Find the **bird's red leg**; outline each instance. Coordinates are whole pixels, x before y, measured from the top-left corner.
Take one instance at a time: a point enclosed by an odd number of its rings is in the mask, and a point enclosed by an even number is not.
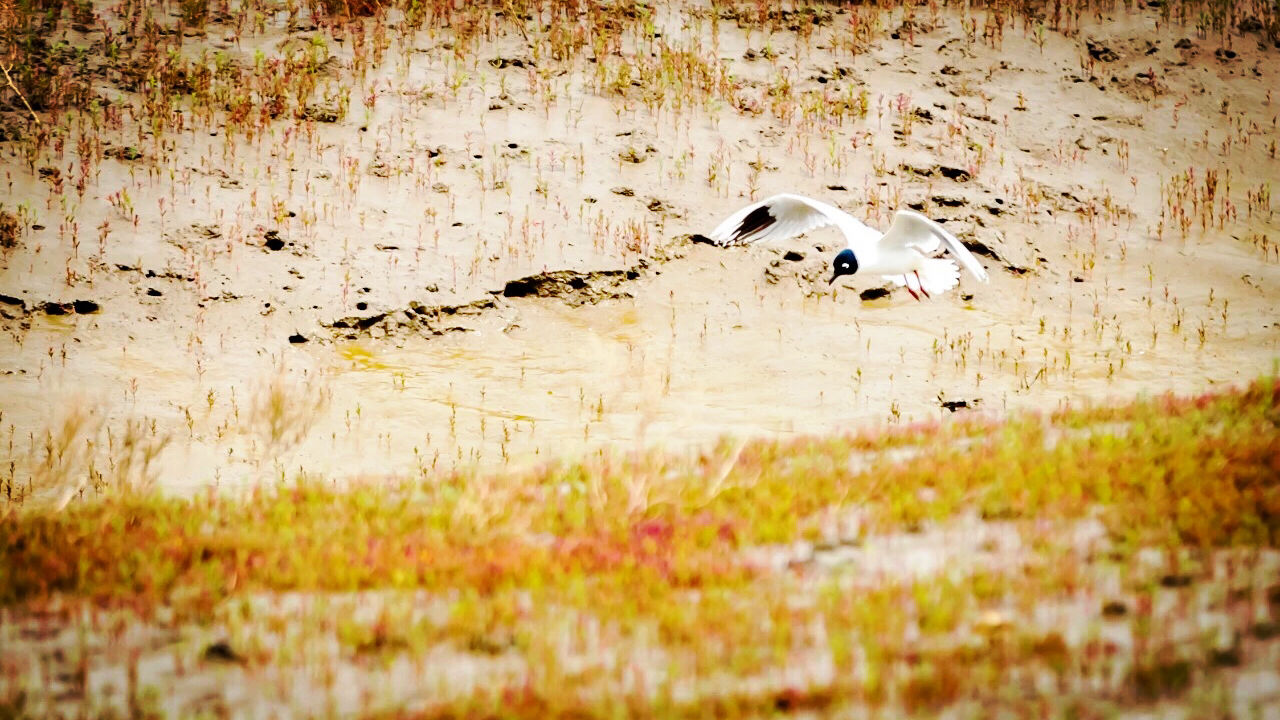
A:
[[[920,292],[924,294],[925,297],[931,298],[930,294],[924,288],[917,271],[914,273],[920,288]]]
[[[914,289],[908,284],[904,285],[908,291],[915,300],[920,301],[920,297]]]

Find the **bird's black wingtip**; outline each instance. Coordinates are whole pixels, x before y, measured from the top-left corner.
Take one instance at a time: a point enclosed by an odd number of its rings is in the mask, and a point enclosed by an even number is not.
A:
[[[768,205],[762,205],[749,213],[741,222],[732,235],[730,242],[735,243],[741,242],[747,237],[763,231],[775,223],[776,219],[771,213]]]

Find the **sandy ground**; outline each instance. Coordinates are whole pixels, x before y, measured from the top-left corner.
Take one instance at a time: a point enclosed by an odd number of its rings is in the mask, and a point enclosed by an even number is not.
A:
[[[1071,37],[1010,27],[997,44],[950,10],[903,25],[900,13],[872,14],[882,29],[860,55],[846,50],[850,14],[837,12],[806,39],[788,31],[767,34],[671,9],[654,20],[663,43],[705,59],[732,88],[646,104],[634,86],[601,87],[599,79],[635,56],[574,60],[554,73],[536,70],[518,36],[485,42],[464,62],[448,51],[447,32],[393,42],[386,61],[352,91],[348,115],[338,122],[280,122],[253,139],[201,127],[157,138],[127,118],[94,132],[69,121],[69,141],[28,164],[12,143],[0,144],[10,207],[26,207],[34,224],[0,260],[5,337],[0,347],[0,417],[16,486],[38,486],[46,439],[65,431],[73,407],[93,447],[63,459],[61,472],[97,483],[155,481],[173,492],[236,486],[300,472],[343,478],[480,464],[489,468],[636,445],[686,446],[720,437],[835,432],[868,424],[946,418],[945,400],[993,413],[1245,381],[1275,368],[1280,330],[1273,313],[1280,277],[1274,204],[1277,54],[1251,35],[1201,37],[1192,28],[1161,26],[1154,11],[1090,21]],[[919,304],[901,290],[871,301],[859,296],[883,283],[867,276],[826,286],[837,231],[820,231],[777,247],[723,250],[689,241],[750,200],[783,190],[823,198],[882,228],[898,206],[920,207],[983,252],[992,279]],[[113,480],[107,431],[132,421],[146,427],[155,460]],[[204,42],[244,63],[259,49],[281,53],[315,33],[288,32],[281,19],[257,36]],[[110,149],[77,196],[71,181],[87,164],[75,149],[83,134]],[[346,82],[347,47],[333,45],[334,83]],[[858,107],[866,116],[823,117],[804,108]],[[49,314],[47,304],[79,301],[92,313]],[[552,282],[507,285],[513,280],[563,270]]]

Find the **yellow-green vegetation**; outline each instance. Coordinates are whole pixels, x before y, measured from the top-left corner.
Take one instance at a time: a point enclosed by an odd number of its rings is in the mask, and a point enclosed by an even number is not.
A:
[[[251,669],[305,662],[309,638],[334,637],[347,660],[372,666],[443,651],[503,660],[471,687],[459,686],[409,713],[426,717],[569,717],[755,715],[804,708],[828,713],[855,706],[921,714],[949,706],[1007,707],[1019,713],[1094,716],[1109,707],[1173,696],[1214,705],[1214,683],[1277,633],[1280,494],[1280,386],[1266,378],[1241,389],[1188,398],[1168,396],[1116,407],[921,426],[829,438],[732,443],[695,457],[622,456],[519,475],[424,477],[342,490],[310,478],[236,498],[211,493],[191,499],[137,493],[75,501],[60,512],[12,507],[0,523],[0,598],[14,623],[33,616],[79,618],[79,607],[110,608],[146,623],[177,624],[223,618],[230,638],[206,649],[200,662],[229,658]],[[23,713],[19,674],[9,671],[9,707]],[[356,596],[380,608],[363,616],[337,609]],[[309,598],[291,612],[261,598]],[[334,691],[334,672],[314,678],[318,695]]]

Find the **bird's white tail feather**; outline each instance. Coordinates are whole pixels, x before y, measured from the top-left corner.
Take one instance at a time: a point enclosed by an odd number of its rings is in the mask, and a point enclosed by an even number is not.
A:
[[[955,262],[949,259],[941,258],[932,258],[923,260],[923,267],[909,278],[902,275],[884,277],[898,286],[917,287],[915,274],[919,276],[919,286],[930,295],[943,293],[957,286],[959,282],[959,270]]]

